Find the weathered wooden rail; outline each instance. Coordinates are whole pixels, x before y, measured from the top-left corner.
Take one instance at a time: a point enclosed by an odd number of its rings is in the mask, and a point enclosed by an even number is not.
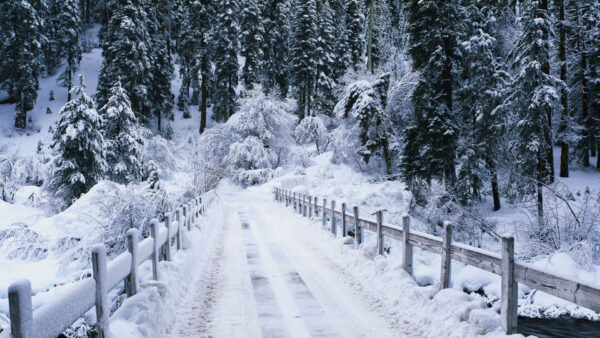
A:
[[[173,248],[177,250],[183,249],[183,233],[190,230],[204,211],[206,205],[211,204],[215,192],[210,192],[199,197],[194,198],[165,214],[165,223],[159,223],[158,219],[151,220],[151,236],[139,242],[139,231],[131,228],[127,233],[128,250],[116,257],[108,263],[104,244],[95,245],[92,249],[92,277],[79,281],[52,300],[34,311],[32,309],[32,298],[30,280],[19,280],[10,285],[8,291],[11,328],[10,332],[0,333],[0,337],[31,338],[56,337],[95,306],[97,320],[95,325],[99,338],[107,337],[110,309],[107,293],[123,281],[127,297],[135,295],[139,288],[138,268],[145,260],[150,259],[152,263],[152,279],[157,281],[159,276],[158,263],[161,259],[171,261]]]
[[[576,281],[556,273],[550,273],[525,263],[514,261],[514,238],[508,235],[502,237],[502,255],[452,241],[452,225],[448,222],[444,223],[442,238],[420,232],[410,230],[410,218],[406,214],[403,218],[403,227],[399,228],[394,226],[383,224],[383,216],[381,211],[376,212],[376,221],[360,219],[358,207],[354,206],[352,214],[346,214],[346,204],[342,203],[340,210],[335,210],[336,202],[332,201],[329,209],[325,198],[320,206],[317,197],[300,194],[282,189],[276,188],[274,192],[276,200],[290,206],[306,217],[321,216],[323,227],[329,221],[331,233],[336,235],[339,219],[343,236],[348,235],[348,224],[354,224],[355,243],[358,248],[364,238],[363,231],[365,229],[376,233],[378,254],[383,254],[385,236],[403,242],[403,269],[412,276],[413,270],[413,246],[442,255],[440,288],[448,288],[450,284],[451,261],[455,260],[501,276],[501,322],[507,334],[517,333],[518,282],[600,313],[600,288]]]

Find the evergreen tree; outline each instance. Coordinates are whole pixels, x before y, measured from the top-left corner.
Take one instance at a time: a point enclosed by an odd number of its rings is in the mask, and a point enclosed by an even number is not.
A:
[[[38,16],[34,7],[26,0],[7,0],[0,3],[0,86],[7,91],[11,101],[16,103],[15,128],[25,128],[27,121],[27,112],[33,109],[37,97],[38,79],[40,68],[41,47],[44,42],[44,38],[42,34],[42,21]]]
[[[347,32],[346,36],[347,38],[346,43],[348,50],[350,65],[356,70],[361,61],[361,57],[363,54],[363,33],[362,35],[364,21],[363,10],[362,11],[360,0],[346,0],[346,26]]]
[[[215,36],[214,45],[215,80],[214,97],[214,106],[215,118],[219,121],[225,121],[235,113],[236,107],[236,88],[238,84],[238,72],[239,66],[237,58],[239,28],[236,13],[238,13],[239,8],[236,0],[221,0],[218,7],[216,31],[219,33]]]
[[[64,72],[60,75],[59,79],[60,85],[68,89],[68,101],[71,101],[71,90],[73,83],[73,76],[77,70],[82,57],[82,53],[79,44],[79,36],[81,33],[81,22],[78,4],[76,0],[65,0],[62,7],[57,21],[58,27],[58,47],[60,51],[60,55],[66,59],[66,64]]]
[[[414,180],[422,179],[429,183],[432,179],[443,180],[448,189],[453,189],[456,181],[455,163],[458,139],[458,133],[454,111],[454,83],[453,72],[456,60],[456,42],[461,36],[463,22],[458,0],[440,2],[433,0],[412,0],[408,8],[408,31],[410,35],[410,43],[408,50],[413,62],[413,69],[420,72],[419,79],[412,95],[413,115],[405,131],[405,145],[401,164],[403,175],[410,185]]]
[[[456,186],[456,192],[461,203],[468,204],[479,202],[484,182],[490,180],[495,211],[500,209],[500,200],[497,170],[504,145],[504,114],[494,109],[501,104],[511,77],[505,70],[499,42],[496,37],[498,33],[495,19],[498,7],[485,2],[472,2],[466,9],[469,31],[460,45],[462,58],[458,68],[459,86],[457,90],[458,111],[460,115],[458,121],[460,139],[457,151],[458,180]]]
[[[126,184],[141,177],[140,149],[143,144],[143,139],[138,130],[137,121],[132,109],[130,101],[126,92],[121,85],[119,80],[112,88],[110,96],[106,105],[100,108],[100,116],[104,119],[103,132],[106,143],[106,161],[108,165],[108,173],[112,180]]]
[[[151,49],[152,45],[146,25],[146,16],[143,8],[129,0],[115,0],[110,2],[109,8],[111,15],[103,37],[103,63],[100,71],[96,96],[98,105],[103,106],[107,103],[110,95],[110,90],[119,79],[128,94],[137,117],[140,122],[145,123],[149,121],[152,111],[152,103],[150,91],[150,87],[153,80],[151,72],[152,60]]]
[[[537,207],[540,230],[544,232],[543,185],[552,182],[552,164],[547,152],[552,151],[550,123],[551,112],[558,97],[556,89],[560,81],[549,73],[550,53],[550,45],[549,36],[551,29],[550,21],[545,0],[528,0],[522,19],[523,31],[510,55],[518,71],[509,89],[508,95],[500,110],[514,113],[509,128],[511,132],[509,145],[510,153],[515,154],[512,159],[513,165],[512,178],[518,185],[520,195],[537,194]]]
[[[294,85],[298,103],[297,114],[302,118],[311,115],[312,103],[314,92],[315,77],[317,73],[316,51],[317,47],[317,34],[316,29],[317,25],[316,6],[315,0],[298,0],[295,2],[296,18],[294,24],[292,54],[291,65]]]
[[[83,194],[90,190],[103,176],[106,168],[104,139],[100,131],[102,127],[102,120],[95,108],[94,102],[84,91],[83,78],[80,74],[80,86],[71,89],[77,98],[69,102],[61,109],[60,118],[57,122],[54,133],[52,147],[59,155],[54,161],[53,166],[54,168],[48,188],[64,200],[67,205],[71,204]]]
[[[288,96],[289,79],[290,75],[289,62],[291,50],[290,43],[291,30],[289,5],[292,0],[265,0],[262,13],[264,31],[263,46],[262,85],[264,92],[269,93],[275,90],[283,97]]]
[[[387,175],[392,173],[392,157],[390,151],[391,137],[389,120],[385,114],[381,103],[382,99],[380,95],[379,86],[384,85],[385,81],[377,81],[372,84],[366,81],[358,81],[348,86],[346,92],[341,100],[337,104],[335,108],[336,117],[342,122],[338,128],[338,133],[333,133],[339,135],[345,133],[351,133],[352,143],[335,146],[334,154],[339,153],[341,147],[348,147],[362,158],[363,162],[368,165],[370,161],[374,156],[379,156],[384,162]],[[340,137],[335,141],[339,143],[344,142],[345,137]],[[340,157],[346,157],[342,153]]]
[[[335,51],[334,47],[336,42],[334,22],[333,17],[334,13],[327,0],[325,0],[321,5],[318,11],[320,14],[318,17],[318,35],[316,45],[315,58],[317,62],[316,69],[315,104],[315,109],[321,113],[331,115],[335,104],[335,70],[337,61],[335,57]]]
[[[157,7],[154,3],[147,3],[146,8],[148,32],[152,43],[151,54],[151,65],[150,74],[153,81],[150,85],[149,95],[152,101],[152,115],[157,118],[159,134],[163,132],[163,119],[167,124],[174,119],[173,108],[173,95],[171,91],[171,79],[174,71],[169,49],[169,33],[168,20],[160,19],[168,14],[159,11],[166,9]]]
[[[261,20],[261,10],[257,0],[249,0],[244,3],[241,15],[241,43],[242,47],[241,54],[245,59],[244,66],[242,70],[242,77],[244,84],[248,89],[252,89],[254,84],[259,82],[259,72],[261,68],[261,64],[263,57],[263,52],[261,46],[264,33]]]

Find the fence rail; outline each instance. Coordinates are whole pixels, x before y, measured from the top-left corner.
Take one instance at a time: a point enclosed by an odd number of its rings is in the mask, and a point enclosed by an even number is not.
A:
[[[331,233],[336,234],[338,221],[341,222],[342,236],[348,235],[348,224],[354,224],[354,234],[356,246],[360,245],[364,237],[363,230],[365,229],[376,233],[378,254],[383,254],[383,244],[385,236],[403,242],[403,269],[412,275],[413,271],[412,247],[417,247],[427,251],[442,255],[440,283],[441,288],[449,288],[451,261],[455,260],[501,276],[501,322],[507,334],[516,333],[518,298],[517,300],[518,283],[520,283],[600,313],[600,288],[576,281],[557,273],[550,273],[522,262],[514,262],[514,238],[510,236],[502,236],[502,255],[452,241],[452,225],[448,221],[444,225],[444,233],[442,238],[421,232],[410,230],[410,218],[404,215],[402,228],[384,224],[381,210],[376,213],[376,221],[359,218],[359,207],[353,207],[353,214],[346,214],[346,204],[342,203],[341,208],[336,210],[336,202],[332,200],[329,209],[325,198],[320,206],[317,197],[304,195],[282,189],[276,188],[274,192],[276,201],[282,202],[306,216],[308,208],[310,216],[321,216],[323,227],[329,222]]]
[[[152,279],[159,280],[158,262],[162,259],[169,261],[173,258],[171,252],[173,245],[177,251],[183,248],[183,231],[190,231],[200,215],[204,212],[205,206],[211,203],[215,193],[210,192],[199,197],[194,198],[165,214],[165,220],[162,224],[156,219],[151,221],[151,236],[138,243],[140,231],[131,228],[127,233],[127,250],[107,263],[106,248],[102,243],[92,248],[92,277],[77,282],[70,288],[36,310],[32,312],[32,297],[30,280],[19,280],[10,285],[8,291],[11,332],[0,333],[0,337],[31,338],[56,337],[95,306],[96,316],[96,328],[99,338],[104,338],[107,334],[110,311],[107,293],[123,281],[128,298],[135,295],[139,288],[138,268],[145,260],[150,259],[152,263]]]

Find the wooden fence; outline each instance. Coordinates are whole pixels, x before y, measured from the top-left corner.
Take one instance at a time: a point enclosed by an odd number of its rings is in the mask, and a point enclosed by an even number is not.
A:
[[[215,192],[210,192],[200,197],[194,198],[165,214],[165,223],[159,223],[158,219],[151,220],[151,236],[139,242],[139,230],[131,229],[126,233],[128,250],[107,263],[106,249],[103,243],[92,247],[92,277],[77,282],[70,288],[32,312],[32,302],[31,285],[29,280],[19,280],[10,285],[8,290],[11,333],[0,333],[0,337],[31,338],[56,337],[95,306],[97,319],[96,328],[99,338],[104,338],[107,334],[110,312],[110,305],[106,294],[123,281],[128,298],[135,295],[139,288],[138,268],[147,258],[152,260],[152,279],[157,281],[159,276],[158,263],[160,259],[171,261],[173,249],[178,250],[183,248],[183,232],[190,230],[204,210],[205,206],[211,203]]]
[[[450,287],[450,278],[451,260],[455,260],[501,276],[501,322],[507,334],[517,333],[518,282],[520,283],[600,313],[600,289],[555,273],[550,273],[525,263],[515,262],[514,255],[514,238],[510,236],[502,236],[502,255],[452,241],[452,223],[444,222],[442,238],[420,232],[410,230],[410,216],[403,216],[403,228],[383,224],[382,211],[376,212],[376,221],[360,219],[358,207],[353,207],[352,214],[346,213],[346,204],[342,203],[340,208],[336,210],[336,202],[332,200],[329,209],[325,198],[320,206],[317,197],[300,194],[278,188],[274,190],[276,200],[290,206],[306,217],[321,216],[323,227],[329,222],[332,234],[336,235],[337,230],[336,219],[341,223],[342,236],[348,235],[348,223],[355,226],[354,233],[356,248],[363,242],[363,230],[365,229],[376,233],[378,254],[383,254],[385,236],[403,242],[403,269],[409,274],[413,275],[413,246],[442,255],[441,266],[440,288]]]

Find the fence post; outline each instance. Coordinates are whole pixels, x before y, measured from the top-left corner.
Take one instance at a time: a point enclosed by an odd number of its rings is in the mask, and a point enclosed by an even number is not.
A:
[[[180,232],[181,230],[181,228],[183,228],[187,227],[188,215],[188,206],[185,204],[184,203],[182,210],[182,227],[180,227]]]
[[[165,244],[163,246],[163,254],[165,258],[167,261],[171,261],[172,257],[171,256],[171,237],[172,239],[171,224],[172,214],[173,213],[169,212],[165,214],[165,223],[167,230],[167,240]]]
[[[153,240],[153,245],[152,258],[151,256],[152,262],[152,272],[153,280],[158,280],[158,246],[159,228],[160,224],[157,218],[151,220],[150,228],[151,232],[151,236]]]
[[[96,323],[96,327],[98,338],[105,338],[106,336],[105,332],[108,328],[110,309],[107,297],[107,272],[106,251],[106,247],[101,244],[93,247],[91,252],[92,262],[92,269],[93,277],[95,280],[95,307],[97,320]]]
[[[312,218],[313,214],[313,209],[312,196],[308,196],[308,204],[309,210],[308,217],[311,218]]]
[[[404,214],[403,219],[403,268],[409,275],[413,275],[413,251],[412,246],[409,242],[410,228],[410,217]]]
[[[324,197],[323,201],[322,216],[322,227],[325,227],[326,225],[326,219],[327,215],[326,208],[326,203],[327,201]]]
[[[176,213],[177,225],[176,232],[177,236],[176,245],[177,250],[181,250],[182,248],[182,233],[181,235],[182,221],[181,223],[182,218],[181,214],[182,212],[182,208],[180,207],[176,209]]]
[[[449,288],[450,286],[451,259],[450,253],[451,249],[452,233],[452,226],[451,222],[445,221],[443,227],[444,232],[443,237],[441,268],[441,276],[440,281],[441,285],[441,289]]]
[[[293,196],[293,200],[292,198],[293,206],[294,210],[297,210],[296,198],[296,194],[294,191]]]
[[[347,226],[346,225],[346,203],[342,203],[341,207],[342,211],[342,237],[346,237]]]
[[[284,194],[285,206],[288,207],[289,205],[289,198],[288,194],[289,195],[288,191],[285,191]]]
[[[315,195],[314,200],[314,213],[315,217],[318,216],[318,199]]]
[[[8,289],[9,307],[9,311],[11,326],[11,331],[12,337],[19,338],[28,338],[33,336],[33,316],[32,305],[31,284],[29,280],[22,279],[11,284]]]
[[[383,255],[383,245],[384,247],[383,238],[382,228],[383,216],[383,212],[380,210],[376,212],[377,232],[377,252],[379,255]]]
[[[298,210],[297,208],[298,214],[302,215],[303,211],[303,207],[301,197],[303,198],[303,194],[298,194]]]
[[[354,228],[355,234],[355,246],[357,250],[362,242],[363,237],[362,228],[359,224],[359,211],[358,206],[353,206],[353,211],[355,223],[354,222],[355,230]]]
[[[336,238],[336,234],[337,228],[336,230],[335,215],[335,207],[336,203],[333,199],[331,202],[331,211],[330,228],[331,232]]]
[[[138,289],[137,268],[138,270],[137,261],[138,242],[139,236],[139,232],[137,228],[127,230],[127,238],[128,250],[131,255],[131,268],[129,276],[125,280],[125,287],[128,298],[136,294]]]
[[[501,322],[507,335],[513,334],[517,332],[517,318],[518,296],[518,284],[515,280],[514,271],[514,238],[510,235],[504,235],[502,238],[502,262],[501,305]]]
[[[308,199],[306,195],[303,195],[303,216],[306,217],[307,217],[308,208],[307,205],[307,201]]]

